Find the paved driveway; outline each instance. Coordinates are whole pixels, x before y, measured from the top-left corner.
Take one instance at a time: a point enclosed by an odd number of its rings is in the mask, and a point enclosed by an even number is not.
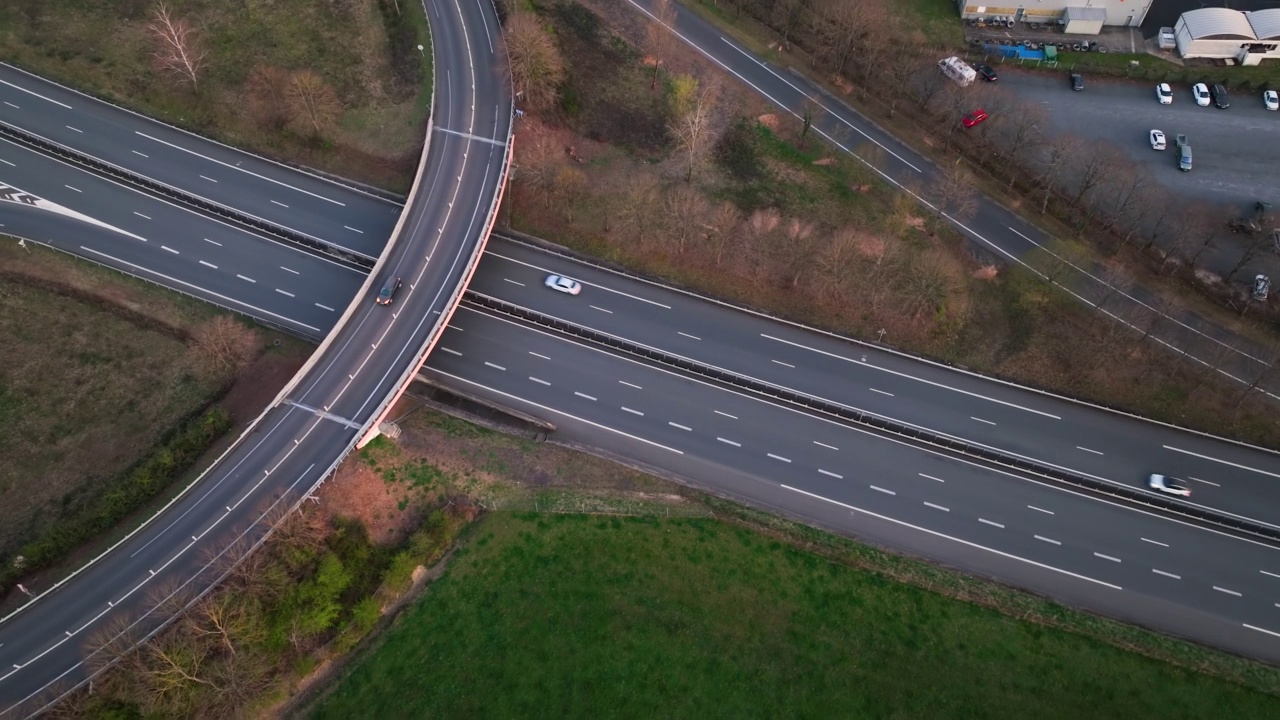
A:
[[[1264,110],[1260,92],[1232,92],[1229,110],[1196,106],[1189,86],[1173,85],[1174,103],[1163,107],[1155,100],[1154,85],[1087,77],[1084,92],[1071,92],[1064,73],[1031,73],[1002,68],[1000,84],[1025,100],[1041,103],[1050,115],[1054,131],[1110,142],[1124,150],[1134,162],[1148,168],[1167,189],[1188,198],[1246,207],[1258,199],[1280,202],[1280,113]],[[1185,173],[1178,170],[1173,138],[1180,133],[1187,134],[1194,151],[1194,170]],[[1170,149],[1163,152],[1151,151],[1147,138],[1150,128],[1160,128],[1168,137]]]

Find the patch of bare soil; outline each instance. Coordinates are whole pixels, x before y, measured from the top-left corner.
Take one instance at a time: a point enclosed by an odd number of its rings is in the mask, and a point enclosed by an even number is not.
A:
[[[402,541],[416,524],[419,516],[412,508],[402,505],[397,488],[385,480],[381,473],[360,460],[359,453],[354,453],[342,464],[332,478],[321,486],[317,493],[321,513],[357,520],[363,524],[374,542],[389,545]]]
[[[220,402],[238,426],[256,417],[304,364],[307,358],[306,351],[265,352],[252,362],[242,371],[233,385]]]

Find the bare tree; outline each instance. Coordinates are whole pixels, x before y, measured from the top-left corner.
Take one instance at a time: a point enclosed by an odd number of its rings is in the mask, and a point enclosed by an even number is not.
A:
[[[564,60],[554,38],[536,14],[521,10],[508,18],[504,30],[513,84],[517,94],[530,108],[542,112],[554,108],[558,100],[559,89],[566,76]]]
[[[958,291],[961,284],[951,260],[946,256],[945,251],[933,248],[919,254],[911,260],[909,271],[901,274],[900,282],[903,300],[903,309],[912,317],[918,320],[938,315]]]
[[[914,87],[920,73],[938,74],[936,68],[924,66],[921,56],[913,48],[899,48],[897,56],[887,63],[886,72],[886,79],[897,91],[889,93],[888,98],[890,118],[895,115],[897,106],[900,101],[911,93],[901,91]]]
[[[563,149],[548,133],[535,133],[530,140],[516,145],[517,161],[513,176],[517,182],[542,199],[544,206],[549,207],[552,200],[558,169],[565,164]]]
[[[1211,248],[1220,227],[1220,213],[1213,207],[1203,203],[1197,203],[1186,207],[1175,222],[1173,245],[1166,254],[1160,268],[1161,273],[1176,259],[1181,258],[1190,267],[1194,268],[1205,251]]]
[[[260,339],[255,331],[229,315],[219,315],[199,326],[193,335],[193,349],[196,354],[196,362],[201,371],[209,377],[225,380],[235,376],[256,356],[260,348]]]
[[[785,221],[774,250],[777,266],[785,273],[786,281],[790,286],[795,287],[799,285],[803,277],[812,267],[816,258],[818,236],[812,223],[793,217]]]
[[[1274,242],[1270,233],[1257,233],[1259,234],[1245,236],[1241,254],[1236,263],[1226,275],[1223,281],[1230,283],[1245,267],[1262,253],[1273,247]]]
[[[712,145],[712,131],[719,88],[711,81],[697,83],[682,113],[671,121],[668,128],[686,159],[686,181],[692,181],[695,171],[705,160],[706,156]]]
[[[698,190],[690,185],[684,184],[671,188],[666,194],[664,201],[665,216],[667,220],[667,235],[675,244],[677,253],[682,254],[686,251],[688,243],[700,233],[704,226],[703,222],[710,210],[710,205],[705,196]]]
[[[1079,150],[1081,142],[1079,138],[1069,135],[1063,135],[1057,137],[1049,143],[1046,157],[1041,169],[1040,182],[1043,192],[1041,214],[1046,214],[1048,203],[1054,191],[1060,187],[1062,173],[1064,169]]]
[[[636,174],[630,178],[628,187],[616,212],[617,223],[623,237],[629,236],[641,247],[652,238],[654,232],[660,230],[661,191],[656,180],[650,174]]]
[[[803,18],[807,0],[777,0],[773,3],[770,13],[770,20],[773,28],[780,33],[784,49],[790,42],[791,34],[799,25]]]
[[[992,119],[999,138],[1000,153],[1008,159],[1019,158],[1044,142],[1043,128],[1047,123],[1047,114],[1041,105],[1024,102],[1013,102],[1007,112]],[[1010,190],[1019,173],[1010,173]]]
[[[963,221],[971,217],[976,212],[978,205],[978,197],[972,174],[957,161],[941,166],[930,187],[932,199],[939,209],[951,216]]]
[[[820,287],[827,293],[841,293],[846,291],[851,280],[855,277],[860,259],[858,244],[858,231],[851,227],[843,227],[833,233],[816,257],[816,265]]]
[[[888,13],[883,3],[878,0],[818,0],[812,15],[811,28],[817,43],[815,57],[821,57],[835,72],[845,72],[856,51],[865,47],[885,23]]]
[[[291,114],[290,123],[297,133],[320,136],[335,124],[343,109],[342,104],[333,88],[326,83],[320,75],[310,70],[302,70],[294,73],[289,84],[287,98]]]
[[[1090,193],[1107,179],[1112,171],[1123,162],[1119,150],[1108,143],[1084,144],[1080,143],[1072,157],[1071,169],[1076,173],[1075,194],[1068,204],[1068,208],[1077,208]],[[1091,211],[1086,213],[1085,222],[1093,215]]]
[[[207,53],[187,20],[175,17],[164,2],[159,2],[153,10],[152,19],[146,29],[152,37],[156,47],[153,53],[154,62],[160,71],[177,77],[183,82],[189,82],[193,89],[197,89],[199,77],[205,68]]]
[[[816,119],[823,110],[822,105],[813,97],[806,95],[801,107],[801,121],[802,125],[799,140],[801,146],[804,147],[806,144],[807,137]]]
[[[768,275],[768,264],[772,254],[772,250],[782,223],[782,217],[775,208],[764,208],[753,212],[741,226],[743,243],[738,256],[748,271],[758,275]]]
[[[1137,226],[1152,208],[1151,204],[1146,201],[1148,197],[1146,190],[1155,183],[1148,170],[1123,163],[1117,163],[1110,170],[1111,176],[1107,184],[1112,191],[1110,204],[1105,210],[1105,224],[1108,230],[1115,232],[1122,226]]]
[[[731,248],[735,233],[742,221],[741,213],[732,203],[724,201],[715,210],[704,227],[705,231],[705,247],[711,254],[714,265],[718,267],[723,263],[725,253]]]
[[[563,213],[571,226],[574,222],[574,205],[587,185],[587,179],[584,173],[577,168],[567,165],[561,165],[556,168],[551,189],[550,196]]]
[[[258,124],[277,130],[286,126],[290,117],[290,108],[286,98],[290,82],[290,74],[281,68],[270,65],[256,65],[252,71],[246,83],[246,106],[250,114]]]
[[[673,41],[672,34],[676,18],[675,9],[671,4],[671,0],[655,0],[652,10],[652,17],[646,27],[646,48],[651,57],[654,71],[650,89],[656,89],[662,61]]]

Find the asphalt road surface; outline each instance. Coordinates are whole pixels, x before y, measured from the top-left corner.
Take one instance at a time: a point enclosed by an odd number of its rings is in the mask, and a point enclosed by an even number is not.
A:
[[[559,440],[604,449],[719,492],[1008,582],[1132,622],[1274,662],[1280,657],[1280,550],[958,460],[665,370],[476,310],[464,303],[430,359],[424,375],[556,423]]]
[[[1153,472],[1193,479],[1192,504],[1280,527],[1280,455],[1116,414],[860,344],[816,333],[556,256],[529,246],[493,239],[468,289],[560,319],[756,380],[1123,485],[1145,488],[1146,477]],[[545,288],[542,281],[550,274],[566,275],[583,283],[582,293],[574,297]]]
[[[256,156],[190,134],[90,97],[0,62],[0,121],[26,130],[139,175],[173,187],[369,258],[379,258],[400,213],[400,204],[285,167]]]
[[[420,355],[437,332],[490,220],[505,165],[511,110],[509,87],[491,40],[499,31],[491,3],[429,3],[435,68],[440,69],[434,92],[433,131],[419,189],[407,210],[402,236],[384,259],[386,271],[404,277],[405,285],[391,308],[374,305],[371,291],[355,297],[352,314],[256,424],[214,467],[159,515],[60,586],[44,593],[38,600],[0,620],[0,717],[22,716],[38,710],[47,697],[85,677],[84,652],[98,632],[114,632],[174,588],[205,588],[218,572],[217,557],[242,535],[251,539],[260,536],[259,520],[275,503],[289,504],[329,474],[357,439],[361,431],[417,367]],[[152,620],[144,618],[133,627],[148,628]]]
[[[1248,213],[1257,199],[1280,203],[1280,113],[1266,110],[1259,92],[1230,91],[1231,106],[1226,110],[1196,105],[1189,85],[1171,85],[1175,99],[1171,105],[1159,105],[1153,84],[1086,77],[1085,91],[1072,92],[1063,74],[1002,71],[999,83],[1025,100],[1041,104],[1057,132],[1110,143],[1147,170],[1169,190],[1185,198],[1235,206]],[[1192,171],[1179,171],[1175,135],[1186,134],[1195,154]],[[1168,150],[1152,151],[1147,135],[1151,129],[1161,129],[1168,138]]]

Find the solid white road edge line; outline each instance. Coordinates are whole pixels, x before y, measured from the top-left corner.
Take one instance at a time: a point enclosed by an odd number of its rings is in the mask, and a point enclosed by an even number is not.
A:
[[[806,491],[786,485],[781,485],[782,488],[835,505],[904,527],[958,543],[966,546],[985,551],[1034,566],[1117,590],[1123,590],[1120,586],[1109,583],[1048,565],[936,531],[872,512]]]

